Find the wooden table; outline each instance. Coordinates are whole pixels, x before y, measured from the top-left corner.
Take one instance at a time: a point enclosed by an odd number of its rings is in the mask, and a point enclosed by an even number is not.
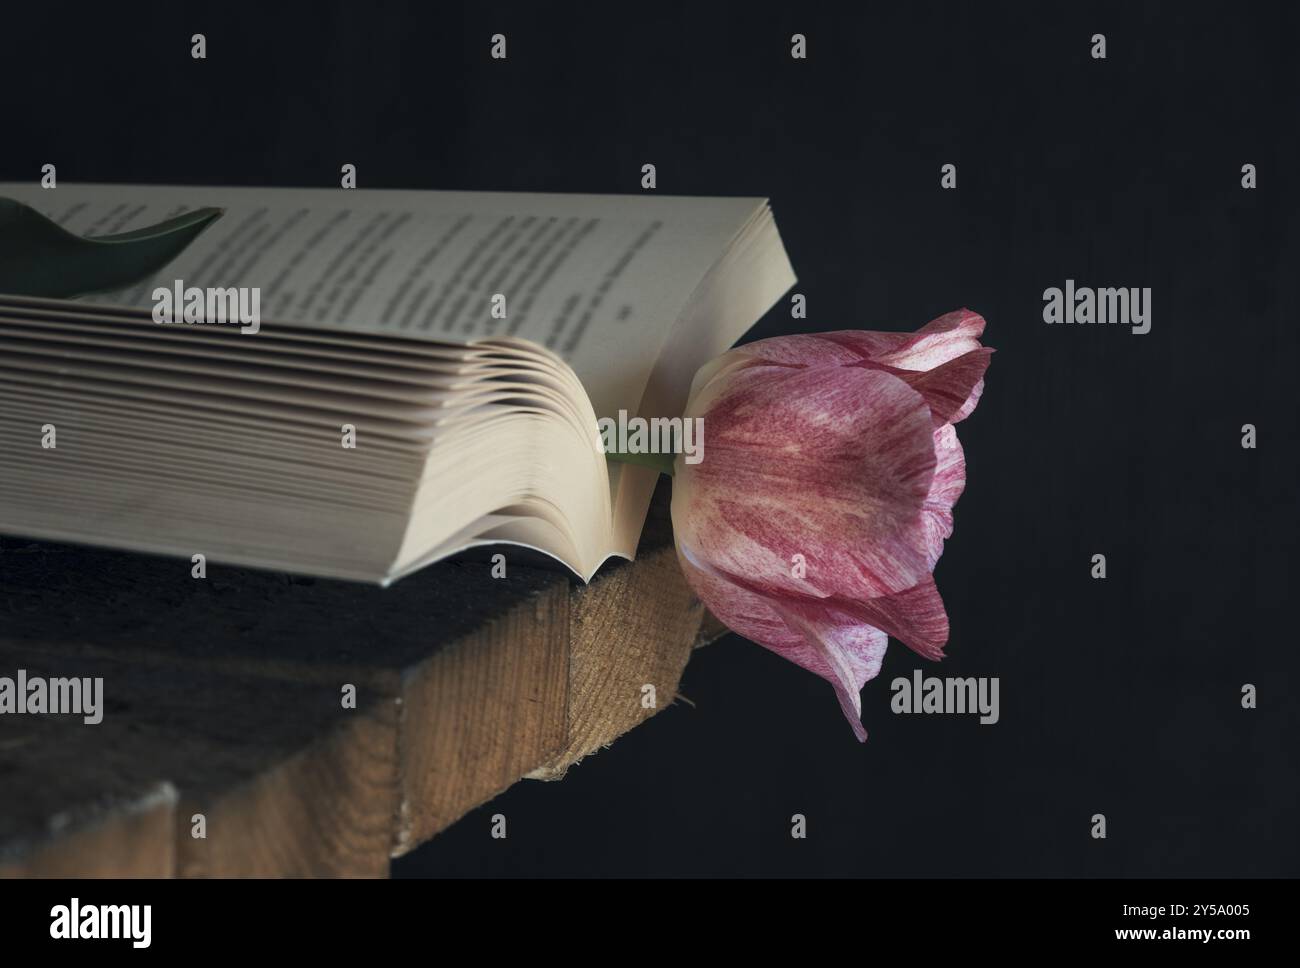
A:
[[[0,715],[0,876],[123,876],[387,876],[390,858],[410,850],[522,778],[552,779],[672,702],[691,649],[723,633],[681,578],[672,545],[666,482],[656,496],[636,563],[610,563],[588,587],[549,567],[508,562],[506,579],[493,579],[488,557],[442,562],[387,588],[210,565],[205,581],[190,578],[188,561],[0,538],[0,676],[104,677],[103,721],[93,726],[72,715]],[[347,686],[355,687],[355,709],[342,702]],[[645,685],[653,685],[657,705],[647,708]]]

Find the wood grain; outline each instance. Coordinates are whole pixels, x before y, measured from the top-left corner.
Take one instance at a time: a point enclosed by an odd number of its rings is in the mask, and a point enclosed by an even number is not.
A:
[[[97,829],[103,850],[82,850],[87,865],[98,865],[113,854],[117,824],[105,822],[105,816],[128,814],[147,792],[164,785],[173,791],[174,824],[150,829],[165,840],[147,848],[188,873],[297,874],[331,873],[376,875],[386,873],[389,837],[396,808],[395,718],[378,693],[362,688],[356,709],[343,709],[337,686],[133,659],[123,660],[65,649],[0,646],[0,674],[103,679],[104,720],[92,725],[75,716],[6,715],[0,719],[6,786],[20,795],[4,800],[5,844],[41,849],[78,830],[88,843]],[[192,841],[190,819],[196,811],[206,814],[206,840]]]
[[[404,853],[454,822],[470,810],[508,788],[539,763],[554,755],[567,741],[569,691],[569,588],[563,581],[408,670],[403,676],[401,729],[398,742],[401,765],[401,811],[393,846],[395,855]]]
[[[572,765],[671,704],[701,622],[703,608],[681,578],[674,550],[659,548],[644,554],[634,565],[615,568],[605,579],[573,594],[569,627],[569,673],[568,738],[561,752],[528,775],[533,778],[558,779]]]
[[[689,653],[715,634],[677,568],[664,488],[657,496],[636,562],[610,564],[587,586],[508,549],[507,579],[494,579],[483,556],[439,563],[387,588],[210,566],[206,581],[191,580],[186,561],[0,538],[0,675],[103,676],[106,710],[101,725],[55,716],[0,716],[0,778],[23,795],[0,803],[0,875],[384,876],[391,856],[408,851],[525,776],[552,779],[672,702]],[[340,698],[345,687],[356,687],[356,708],[344,708]],[[196,815],[202,813],[206,837],[194,837]]]
[[[176,866],[173,850],[176,792],[169,784],[165,783],[141,791],[138,797],[91,805],[84,803],[81,811],[52,815],[39,827],[15,838],[12,828],[0,859],[0,878],[49,877],[106,877],[155,878],[171,876]]]

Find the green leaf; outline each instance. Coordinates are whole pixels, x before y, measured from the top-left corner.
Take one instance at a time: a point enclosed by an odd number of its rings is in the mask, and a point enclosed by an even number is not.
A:
[[[0,196],[0,293],[53,298],[62,298],[123,288],[154,275],[184,250],[202,230],[223,214],[221,208],[200,208],[152,226],[116,235],[87,238],[72,234],[26,204]]]

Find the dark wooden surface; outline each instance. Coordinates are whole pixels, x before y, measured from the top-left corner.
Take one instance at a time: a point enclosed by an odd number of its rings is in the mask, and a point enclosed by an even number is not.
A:
[[[506,579],[494,579],[483,557],[442,562],[386,588],[209,565],[207,579],[193,580],[188,561],[0,538],[0,675],[104,677],[104,717],[97,726],[70,715],[0,715],[0,874],[385,876],[390,858],[414,847],[526,775],[550,780],[671,702],[691,648],[720,634],[680,576],[673,551],[665,485],[657,495],[636,563],[609,564],[589,587],[537,564],[509,564]],[[344,685],[357,688],[356,709],[342,707]],[[655,685],[656,707],[642,704],[644,684]],[[206,837],[193,836],[197,815],[202,815]]]

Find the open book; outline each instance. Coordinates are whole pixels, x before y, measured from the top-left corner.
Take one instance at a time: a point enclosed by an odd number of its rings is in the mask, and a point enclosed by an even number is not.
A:
[[[160,272],[126,289],[68,300],[0,294],[0,532],[383,583],[475,544],[516,543],[550,554],[587,580],[609,556],[633,557],[656,477],[651,469],[606,462],[596,424],[601,416],[680,416],[694,371],[732,344],[794,283],[794,275],[764,199],[320,189],[256,189],[94,185],[42,188],[0,183],[0,195],[29,205],[79,236],[103,236],[131,231],[207,205],[225,210]],[[163,303],[192,289],[257,292],[259,326],[221,325],[156,315]]]

